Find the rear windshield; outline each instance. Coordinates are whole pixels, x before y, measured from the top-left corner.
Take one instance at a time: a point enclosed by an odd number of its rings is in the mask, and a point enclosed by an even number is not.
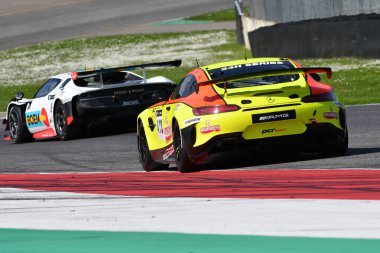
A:
[[[112,72],[110,73],[104,73],[100,74],[92,75],[88,77],[80,78],[78,78],[73,82],[78,86],[84,87],[89,86],[98,86],[105,85],[120,84],[125,83],[131,81],[141,81],[144,79],[143,78],[133,73],[129,72]]]
[[[254,73],[264,71],[275,70],[290,69],[294,69],[294,66],[288,61],[275,61],[273,62],[263,62],[242,64],[210,70],[208,71],[212,79],[224,78],[244,74]],[[227,82],[227,88],[242,88],[246,87],[268,85],[295,81],[300,78],[298,74],[294,74],[290,75],[285,75],[269,76],[250,78],[238,80],[230,81]],[[220,83],[216,85],[222,89],[225,84]]]

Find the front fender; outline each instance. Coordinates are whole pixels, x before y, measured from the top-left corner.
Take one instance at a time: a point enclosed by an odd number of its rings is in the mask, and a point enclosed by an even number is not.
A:
[[[10,136],[8,132],[10,128],[9,125],[9,113],[12,106],[19,106],[23,112],[25,112],[27,104],[31,102],[31,99],[25,99],[17,100],[14,98],[8,103],[7,107],[6,114],[5,118],[2,123],[5,125],[4,134],[4,138],[6,139],[11,137],[8,136]]]
[[[7,107],[6,116],[5,120],[8,121],[10,108],[13,106],[19,106],[24,112],[26,108],[26,106],[33,100],[29,99],[25,99],[17,100],[13,99],[8,103]]]

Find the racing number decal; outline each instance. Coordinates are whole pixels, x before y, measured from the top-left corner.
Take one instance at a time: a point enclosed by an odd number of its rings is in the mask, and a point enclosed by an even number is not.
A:
[[[162,118],[162,110],[157,110],[156,113],[156,122],[157,128],[159,139],[160,140],[164,140],[165,138],[163,127]]]

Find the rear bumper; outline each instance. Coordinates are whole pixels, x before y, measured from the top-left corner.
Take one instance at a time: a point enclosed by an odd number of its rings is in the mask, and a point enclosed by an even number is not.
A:
[[[173,83],[148,83],[148,84],[96,90],[83,93],[73,99],[72,105],[73,103],[74,119],[75,115],[80,118],[90,119],[103,118],[107,117],[110,118],[124,118],[128,119],[131,117],[135,117],[145,109],[156,103],[166,99],[171,93],[174,88]]]
[[[127,118],[132,117],[135,119],[139,113],[140,113],[146,108],[152,104],[137,105],[129,106],[131,105],[125,106],[121,106],[99,107],[85,107],[83,106],[78,103],[76,103],[76,116],[82,119],[106,118]]]
[[[293,135],[247,140],[242,137],[243,133],[239,132],[215,136],[206,143],[194,148],[191,142],[194,126],[190,126],[182,130],[187,151],[190,159],[199,164],[208,162],[211,155],[234,151],[252,150],[265,153],[268,152],[278,152],[279,154],[288,152],[291,150],[303,152],[319,152],[325,145],[326,141],[343,140],[346,133],[344,129],[338,128],[332,124],[326,123],[319,124],[310,124],[306,125],[306,131],[302,134]]]

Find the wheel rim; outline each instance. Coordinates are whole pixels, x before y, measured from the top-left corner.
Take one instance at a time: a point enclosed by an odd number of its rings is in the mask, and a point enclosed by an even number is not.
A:
[[[140,134],[138,136],[138,145],[140,160],[144,165],[146,161],[147,144],[145,135],[144,131],[142,127],[140,127]]]
[[[63,108],[62,106],[58,106],[56,110],[55,116],[55,120],[56,126],[57,134],[61,136],[62,134],[63,136],[65,126],[66,124],[64,114]]]
[[[11,138],[16,139],[18,134],[19,124],[19,119],[18,114],[14,111],[12,110],[10,114],[9,122]]]

